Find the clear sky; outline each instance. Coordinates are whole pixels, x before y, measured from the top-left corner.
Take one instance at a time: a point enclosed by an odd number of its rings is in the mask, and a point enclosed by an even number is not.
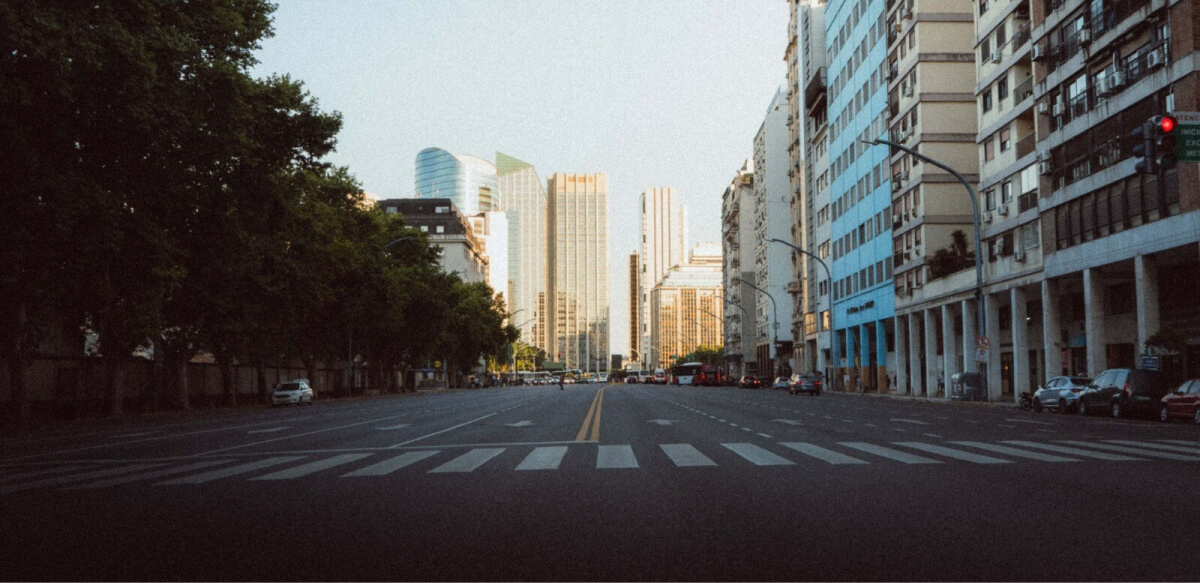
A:
[[[687,206],[689,242],[719,241],[721,194],[745,159],[752,157],[752,141],[775,91],[786,79],[787,0],[426,0],[281,0],[275,16],[275,37],[265,41],[256,75],[287,74],[304,82],[323,109],[341,111],[345,121],[332,162],[348,166],[368,191],[382,198],[412,197],[416,153],[431,146],[493,160],[497,150],[532,163],[543,180],[553,172],[608,173],[610,188],[611,351],[628,352],[628,255],[640,245],[638,194],[650,186],[674,186]]]

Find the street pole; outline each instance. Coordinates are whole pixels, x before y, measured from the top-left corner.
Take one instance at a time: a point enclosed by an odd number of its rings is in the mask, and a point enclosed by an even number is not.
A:
[[[970,199],[972,206],[975,235],[975,258],[976,286],[975,290],[978,334],[986,337],[986,312],[983,295],[982,254],[980,216],[978,201],[974,190],[966,179],[958,172],[952,168],[938,161],[921,154],[917,151],[888,140],[877,138],[869,143],[877,145],[886,145],[901,150],[950,173],[964,186]],[[985,402],[988,398],[987,363],[977,359],[976,362],[981,384],[981,397]]]
[[[835,327],[834,322],[834,310],[832,294],[833,280],[830,268],[826,263],[816,255],[793,244],[776,238],[768,239],[769,241],[783,244],[813,259],[821,265],[826,272],[828,284],[828,288],[830,291],[830,324],[828,332],[830,337],[831,355],[835,352],[833,349],[833,345],[836,341]],[[840,378],[835,381],[835,389],[840,388]],[[818,320],[821,321],[818,301]],[[834,368],[840,368],[837,363],[835,363]],[[819,352],[819,341],[818,343],[818,354]]]
[[[769,298],[772,304],[773,336],[773,341],[769,351],[769,354],[772,361],[771,376],[774,377],[776,372],[774,368],[776,364],[777,356],[776,352],[778,341],[778,328],[779,324],[777,316],[777,304],[775,298],[768,292],[755,285],[735,277],[732,281],[743,283],[764,294]]]

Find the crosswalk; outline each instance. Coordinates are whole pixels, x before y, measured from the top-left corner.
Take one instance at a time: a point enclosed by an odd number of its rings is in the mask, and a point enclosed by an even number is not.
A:
[[[1173,440],[1058,440],[1051,442],[1006,440],[998,442],[966,441],[927,442],[919,441],[896,441],[883,444],[852,441],[830,443],[782,442],[773,444],[731,443],[704,444],[670,443],[647,445],[600,445],[596,444],[415,449],[410,451],[366,451],[358,453],[234,456],[166,460],[76,461],[50,465],[24,464],[0,465],[0,495],[39,490],[86,491],[129,485],[180,487],[234,479],[250,482],[277,482],[316,477],[340,479],[380,478],[407,474],[463,474],[481,471],[510,471],[528,473],[589,469],[604,471],[679,468],[694,471],[723,466],[732,468],[779,467],[861,466],[874,464],[939,465],[960,463],[998,467],[1020,463],[1137,462],[1200,462],[1200,442]]]

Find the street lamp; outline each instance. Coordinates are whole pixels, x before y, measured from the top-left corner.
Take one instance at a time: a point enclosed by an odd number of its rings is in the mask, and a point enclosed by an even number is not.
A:
[[[829,290],[832,290],[833,280],[830,268],[826,263],[816,255],[793,244],[776,238],[768,239],[769,241],[783,244],[815,260],[823,267],[826,272]],[[837,352],[832,348],[836,342],[836,328],[834,325],[834,313],[832,295],[829,302],[830,322],[829,328],[831,347],[831,354]],[[820,316],[818,308],[818,320],[821,320]],[[840,363],[834,363],[836,367]]]
[[[773,296],[768,292],[754,285],[739,278],[735,277],[732,281],[744,284],[766,295],[770,300],[772,304],[773,336],[773,341],[770,348],[769,353],[772,363],[772,376],[774,376],[774,369],[777,357],[776,353],[776,349],[778,342],[778,328],[779,324],[777,316],[777,303]]]
[[[404,236],[390,242],[383,247],[383,250],[387,250],[393,245],[400,242],[416,238],[416,236],[411,235],[409,236]]]
[[[948,172],[961,182],[966,189],[972,205],[975,238],[976,304],[978,332],[980,336],[986,336],[986,311],[984,306],[983,291],[982,261],[980,215],[978,201],[974,190],[966,179],[958,172],[952,168],[938,161],[921,154],[914,150],[891,141],[879,138],[866,143],[890,146],[910,154],[922,160]],[[977,367],[980,377],[982,398],[986,401],[988,397],[987,376],[987,363],[977,360]]]

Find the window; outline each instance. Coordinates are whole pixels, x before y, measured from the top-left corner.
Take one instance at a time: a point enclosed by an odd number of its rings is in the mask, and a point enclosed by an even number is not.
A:
[[[984,143],[984,156],[985,162],[992,161],[995,157],[995,147],[994,140],[989,136]]]
[[[1032,249],[1036,249],[1040,245],[1038,223],[1034,222],[1022,226],[1020,231],[1021,239],[1021,249],[1027,251]]]
[[[1007,43],[1006,23],[1002,20],[998,25],[996,29],[996,45],[998,49]]]
[[[1008,150],[1011,146],[1011,128],[1006,127],[1000,131],[1000,151],[1003,152]]]
[[[985,88],[983,93],[981,97],[981,106],[984,113],[989,112],[992,108],[992,98],[991,85]]]
[[[436,226],[436,233],[441,234],[445,232],[445,227],[441,225],[437,225],[439,226]]]
[[[450,209],[450,207],[446,206],[439,206],[435,208],[435,213],[438,214],[444,214],[449,213]]]
[[[1009,93],[1008,81],[1007,76],[999,80],[997,84],[997,90],[998,94],[997,99],[1002,100],[1008,97]]]
[[[1012,180],[1007,180],[1002,184],[1001,191],[1001,202],[1004,204],[1009,204],[1012,200]]]
[[[981,41],[980,45],[980,49],[981,53],[980,62],[985,62],[990,58],[991,50],[991,46],[990,39],[986,38]]]
[[[984,196],[986,208],[988,211],[992,211],[996,209],[995,193],[994,189],[990,189],[984,192]]]
[[[426,233],[430,232],[429,231],[429,229],[427,225],[421,225],[420,228],[421,232]]]

